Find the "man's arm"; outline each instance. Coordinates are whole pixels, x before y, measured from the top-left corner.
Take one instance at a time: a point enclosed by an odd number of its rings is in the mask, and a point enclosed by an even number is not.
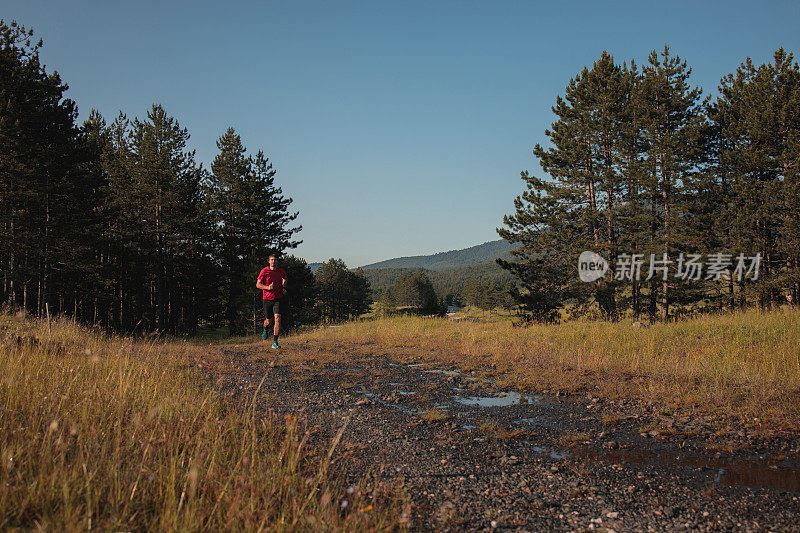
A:
[[[271,290],[272,283],[269,287],[265,285],[261,282],[261,278],[260,275],[257,279],[256,283],[256,287],[259,289],[264,290]]]

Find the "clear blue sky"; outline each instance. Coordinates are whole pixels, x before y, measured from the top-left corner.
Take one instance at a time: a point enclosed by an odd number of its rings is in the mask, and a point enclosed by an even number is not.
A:
[[[530,150],[554,119],[550,108],[571,77],[608,50],[619,62],[633,58],[641,65],[652,49],[662,49],[665,42],[693,68],[693,82],[714,95],[720,77],[736,68],[749,55],[760,65],[780,46],[800,54],[800,2],[596,2],[377,1],[169,2],[42,2],[28,0],[2,3],[1,17],[28,25],[44,40],[43,60],[66,80],[83,119],[94,106],[110,121],[122,110],[130,117],[143,116],[153,103],[160,103],[190,132],[198,160],[208,166],[216,154],[215,140],[232,125],[252,152],[263,149],[276,167],[278,182],[300,212],[303,244],[294,252],[310,262],[336,257],[354,266],[389,258],[462,248],[498,238],[495,230],[522,190],[521,169],[542,173]]]

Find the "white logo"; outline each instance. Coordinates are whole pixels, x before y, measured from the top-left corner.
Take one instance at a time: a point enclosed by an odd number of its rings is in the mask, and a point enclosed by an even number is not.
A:
[[[596,253],[591,251],[585,251],[580,254],[578,261],[578,269],[580,279],[585,282],[593,282],[603,277],[609,267],[608,263],[603,257]]]

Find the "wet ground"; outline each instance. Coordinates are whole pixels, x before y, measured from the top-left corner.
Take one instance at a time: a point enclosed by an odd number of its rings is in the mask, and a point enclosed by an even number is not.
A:
[[[672,417],[655,407],[624,401],[608,403],[590,395],[566,396],[500,388],[490,373],[468,373],[417,363],[408,364],[387,356],[349,357],[347,347],[339,345],[319,359],[319,352],[288,344],[276,364],[262,345],[223,348],[222,386],[226,394],[250,399],[263,378],[259,396],[264,407],[292,414],[303,413],[319,442],[330,441],[343,424],[348,423],[339,449],[350,451],[351,460],[341,466],[355,483],[369,470],[402,487],[411,498],[408,526],[421,530],[603,531],[800,531],[800,439],[790,436],[770,439],[741,430],[721,431],[705,416]]]

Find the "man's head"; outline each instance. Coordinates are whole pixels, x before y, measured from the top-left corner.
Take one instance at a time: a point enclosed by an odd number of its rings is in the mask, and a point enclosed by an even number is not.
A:
[[[270,254],[268,258],[268,261],[270,269],[274,269],[277,263],[277,256],[274,254]]]

